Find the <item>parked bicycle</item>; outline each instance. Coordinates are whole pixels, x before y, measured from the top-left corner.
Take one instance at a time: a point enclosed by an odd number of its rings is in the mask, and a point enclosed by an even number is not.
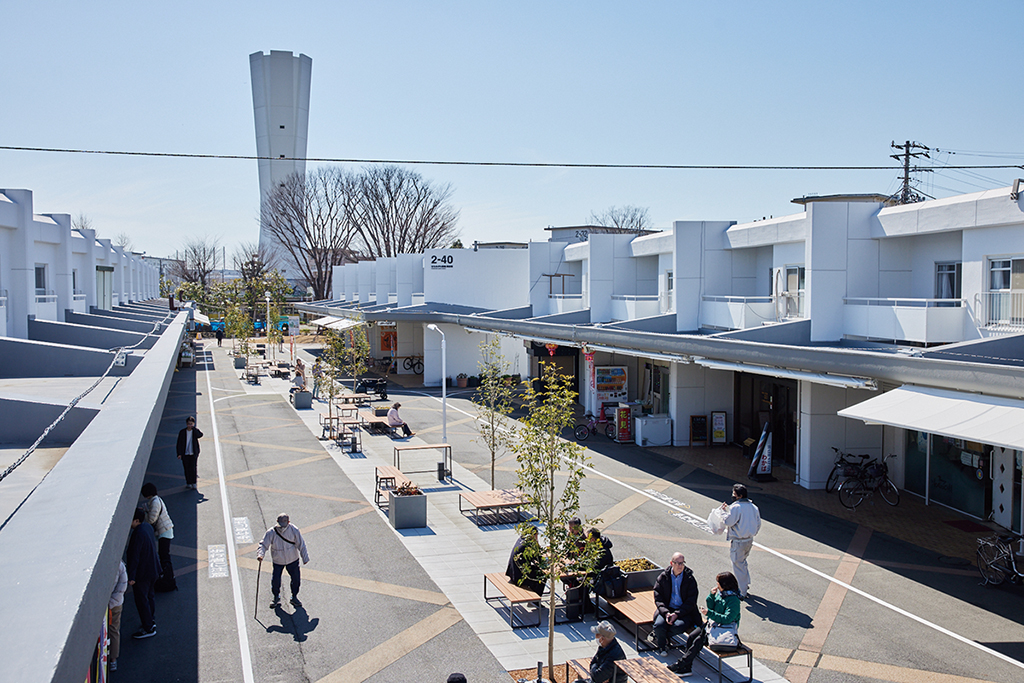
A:
[[[422,356],[414,356],[407,356],[403,361],[403,368],[416,374],[423,374],[423,363]]]
[[[846,507],[852,510],[862,503],[864,499],[877,491],[886,503],[892,506],[898,505],[900,497],[899,491],[888,477],[888,467],[885,461],[891,458],[896,458],[895,454],[890,454],[880,461],[874,460],[868,461],[855,475],[844,480],[840,485],[838,490],[840,502]]]
[[[585,424],[577,425],[574,430],[574,435],[577,441],[587,440],[590,435],[599,431],[599,425],[601,424],[595,416],[588,411],[584,417],[586,421]],[[611,423],[607,423],[604,430],[607,437],[613,439],[615,435],[614,425]]]
[[[985,584],[1000,585],[1007,577],[1013,582],[1019,584],[1024,580],[1024,556],[1013,551],[1012,544],[1019,540],[1013,535],[997,535],[988,537],[978,538],[977,562],[979,571]]]
[[[836,454],[835,464],[826,481],[825,488],[826,492],[830,493],[837,488],[841,478],[848,478],[857,476],[861,469],[863,469],[865,462],[871,456],[867,454],[855,455],[846,453],[835,447],[831,448]],[[859,458],[861,462],[854,462],[851,458]]]

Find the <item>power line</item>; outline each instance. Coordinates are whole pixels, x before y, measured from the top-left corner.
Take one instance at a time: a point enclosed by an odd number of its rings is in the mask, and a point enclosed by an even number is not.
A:
[[[625,169],[680,170],[760,170],[833,171],[891,171],[893,166],[861,166],[853,165],[831,166],[737,165],[710,164],[706,165],[690,164],[643,164],[532,162],[379,159],[295,157],[272,157],[249,155],[240,155],[104,150],[10,146],[0,146],[0,150],[58,153],[192,159],[295,161],[330,163],[384,164],[495,167]],[[946,169],[1024,169],[1023,164],[1003,164],[999,165],[969,165],[945,166]]]

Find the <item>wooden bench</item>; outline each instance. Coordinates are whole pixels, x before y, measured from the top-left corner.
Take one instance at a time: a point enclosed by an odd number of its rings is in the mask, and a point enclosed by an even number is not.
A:
[[[358,405],[370,402],[371,396],[365,393],[346,393],[344,394],[340,394],[334,399],[339,405],[350,404]]]
[[[627,592],[625,596],[618,598],[602,598],[617,614],[632,625],[634,637],[634,649],[638,652],[653,650],[653,646],[640,639],[640,626],[653,626],[654,616],[656,609],[653,589],[632,592]]]
[[[411,481],[399,470],[392,466],[383,465],[375,467],[375,502],[378,507],[382,507],[382,499],[387,502],[388,496],[388,492],[404,484],[411,484]]]
[[[578,679],[588,679],[590,675],[589,669],[591,658],[582,658],[567,660],[565,667],[565,678],[568,683],[572,683]]]
[[[402,470],[400,460],[402,454],[411,452],[427,450],[437,450],[441,453],[445,478],[451,476],[452,449],[450,445],[446,443],[439,443],[435,444],[407,445],[395,445],[393,453],[394,461],[394,465]],[[412,470],[406,469],[402,471],[413,473],[422,472],[436,472],[436,467],[426,470]]]
[[[359,411],[359,417],[364,427],[370,432],[386,434],[393,437],[395,428],[389,424],[386,418],[378,417],[367,411]]]
[[[504,606],[503,600],[508,601],[509,620],[512,629],[530,626],[541,626],[541,609],[540,605],[542,596],[537,593],[512,584],[504,573],[491,573],[484,575],[484,598],[487,603],[495,599]],[[537,613],[537,624],[528,624],[520,620],[520,626],[516,626],[515,605],[534,605]],[[500,596],[488,597],[487,592],[488,582],[501,592]]]
[[[464,514],[468,511],[474,512],[474,522],[480,527],[479,516],[482,511],[499,510],[497,511],[512,510],[516,513],[514,521],[518,521],[520,516],[520,510],[523,500],[521,493],[515,489],[505,489],[503,490],[477,491],[468,491],[460,492],[459,507],[460,513]],[[463,500],[469,505],[468,509],[463,509]],[[500,523],[496,520],[494,524]]]
[[[741,643],[734,649],[720,651],[711,649],[711,646],[705,646],[697,656],[714,669],[713,663],[717,663],[718,681],[722,683],[723,676],[722,667],[722,660],[739,656],[747,656],[747,665],[749,673],[745,683],[751,683],[753,680],[753,649]],[[713,658],[710,662],[704,659],[705,655]]]
[[[640,657],[631,659],[616,661],[616,669],[622,672],[627,678],[635,683],[679,683],[680,677],[668,669],[667,665],[652,657]]]

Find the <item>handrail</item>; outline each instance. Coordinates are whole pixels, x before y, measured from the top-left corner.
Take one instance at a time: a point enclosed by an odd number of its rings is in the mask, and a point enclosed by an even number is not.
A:
[[[844,303],[850,305],[859,305],[893,307],[922,307],[926,308],[937,307],[961,307],[966,305],[966,300],[949,298],[944,299],[936,298],[889,298],[867,297],[844,297]]]
[[[738,296],[716,295],[702,295],[702,301],[715,302],[740,303],[773,303],[777,297],[769,296]]]
[[[611,298],[612,300],[631,301],[657,301],[659,297],[659,294],[645,295],[612,294]]]

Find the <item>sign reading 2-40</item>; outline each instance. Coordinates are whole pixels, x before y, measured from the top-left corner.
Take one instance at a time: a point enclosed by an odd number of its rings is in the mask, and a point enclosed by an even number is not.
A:
[[[449,269],[453,268],[454,260],[454,256],[450,254],[432,254],[430,257],[430,265],[431,269]]]

